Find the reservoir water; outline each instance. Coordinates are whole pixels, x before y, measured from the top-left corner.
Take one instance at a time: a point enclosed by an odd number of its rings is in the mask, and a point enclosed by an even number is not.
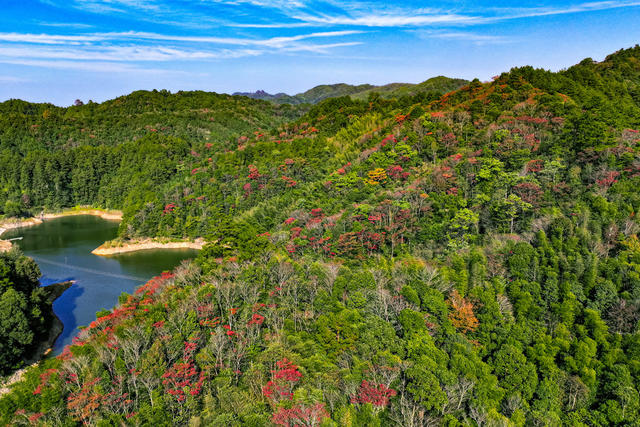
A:
[[[196,256],[197,251],[188,249],[150,250],[135,252],[109,257],[102,257],[91,254],[91,251],[106,241],[115,238],[117,234],[118,223],[93,216],[83,215],[53,219],[36,226],[8,231],[2,235],[3,240],[23,236],[22,240],[14,241],[26,255],[32,257],[38,264],[42,273],[41,282],[43,286],[64,281],[73,280],[77,282],[53,303],[54,311],[64,324],[64,331],[55,343],[54,350],[57,354],[67,345],[78,332],[78,326],[85,326],[95,319],[96,312],[105,309],[112,309],[118,302],[118,296],[123,292],[131,293],[138,286],[155,276],[166,270],[170,270],[185,260]]]

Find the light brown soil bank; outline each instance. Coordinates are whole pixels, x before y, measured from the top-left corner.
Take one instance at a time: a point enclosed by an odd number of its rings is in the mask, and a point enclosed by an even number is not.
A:
[[[154,239],[146,239],[142,240],[130,241],[125,242],[119,241],[109,241],[92,251],[92,254],[102,256],[106,256],[144,250],[157,249],[193,249],[200,250],[207,243],[202,239],[197,239],[193,241],[165,241]]]
[[[0,381],[0,397],[10,392],[11,391],[10,386],[15,383],[20,381],[29,368],[31,368],[37,365],[37,363],[32,365],[21,369],[14,372],[11,376],[7,378],[4,382]]]
[[[0,236],[6,231],[17,228],[26,227],[41,224],[42,220],[35,218],[22,219],[10,218],[12,219],[0,220]],[[4,252],[8,252],[12,247],[12,243],[7,240],[0,240],[0,253]]]
[[[44,220],[48,220],[62,217],[80,215],[88,215],[97,216],[107,220],[113,220],[120,221],[122,218],[122,212],[113,210],[105,210],[90,208],[75,208],[56,213],[49,213],[26,219],[20,219],[12,218],[4,220],[0,220],[0,236],[6,231],[12,229],[33,226],[41,224]]]
[[[121,221],[123,216],[122,212],[113,210],[108,210],[93,209],[87,208],[89,209],[77,209],[65,211],[59,213],[45,214],[41,217],[45,220],[57,218],[62,217],[78,215],[88,215],[97,216],[103,219],[108,220]]]
[[[6,240],[0,240],[0,253],[5,252],[7,252],[11,250],[12,246],[11,242]]]
[[[37,218],[19,219],[14,218],[10,218],[2,221],[0,221],[0,236],[6,231],[13,229],[32,226],[41,224],[43,221]]]

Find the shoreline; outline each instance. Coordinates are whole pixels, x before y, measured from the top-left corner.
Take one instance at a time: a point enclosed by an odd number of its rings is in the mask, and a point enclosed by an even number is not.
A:
[[[53,307],[53,302],[57,299],[74,284],[74,281],[67,281],[49,285],[44,287],[50,292],[46,300],[49,304],[49,313],[51,321],[47,336],[37,344],[31,356],[25,363],[29,365],[38,362],[52,352],[56,339],[62,334],[64,327],[63,323],[54,312]]]
[[[39,216],[23,219],[12,218],[0,221],[0,236],[9,230],[42,224],[45,220],[49,220],[63,217],[81,215],[86,215],[97,216],[106,220],[121,221],[124,214],[120,211],[114,210],[104,210],[96,208],[87,208],[74,208],[55,213],[46,213]]]
[[[13,218],[3,221],[0,225],[0,236],[7,231],[19,228],[28,227],[38,225],[44,221],[34,217],[26,219],[21,219]]]
[[[86,215],[97,216],[105,220],[118,221],[122,221],[123,214],[121,211],[113,210],[104,210],[93,208],[88,208],[86,209],[81,209],[75,210],[65,211],[58,213],[53,213],[45,214],[41,217],[45,220],[55,219],[55,218],[71,216],[82,215]]]
[[[191,241],[169,241],[165,242],[154,239],[148,239],[125,242],[113,242],[115,241],[106,242],[91,252],[92,254],[100,256],[108,256],[140,251],[156,249],[188,249],[201,250],[206,243],[202,238]]]

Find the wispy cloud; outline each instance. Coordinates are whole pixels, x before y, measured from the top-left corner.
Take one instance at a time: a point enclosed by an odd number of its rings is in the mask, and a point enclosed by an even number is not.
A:
[[[336,48],[343,47],[355,46],[363,44],[362,42],[342,42],[344,43],[322,44],[306,44],[294,45],[281,49],[282,52],[298,52],[302,51],[318,53],[329,54],[331,50]]]
[[[13,58],[66,59],[80,61],[112,61],[117,62],[168,61],[199,60],[242,57],[247,56],[254,56],[262,53],[261,51],[249,49],[224,49],[205,51],[176,49],[172,47],[157,46],[149,47],[125,46],[112,46],[98,49],[49,48],[45,47],[25,49],[21,47],[0,47],[0,57]]]
[[[95,42],[133,40],[167,41],[216,44],[237,45],[245,46],[250,45],[274,47],[283,47],[292,42],[315,38],[338,37],[363,33],[358,30],[343,30],[341,31],[318,32],[289,36],[273,37],[264,39],[229,37],[185,36],[133,31],[125,32],[95,33],[80,35],[34,34],[10,33],[0,33],[0,41],[42,44],[75,44]]]
[[[283,53],[305,52],[324,55],[335,49],[351,47],[365,43],[366,39],[358,36],[377,28],[408,31],[421,38],[464,41],[478,45],[509,43],[512,39],[501,36],[461,30],[479,25],[509,20],[639,6],[640,0],[612,0],[579,3],[563,7],[499,8],[476,10],[460,6],[456,11],[445,11],[434,8],[412,8],[353,1],[321,0],[326,7],[313,9],[319,0],[198,0],[199,8],[203,10],[216,6],[231,8],[237,12],[227,26],[218,28],[215,35],[202,35],[202,31],[183,31],[178,34],[143,31],[81,32],[77,24],[53,23],[48,25],[64,28],[63,34],[0,32],[0,54],[7,59],[63,61],[81,61],[130,63],[137,62],[204,61]],[[203,15],[196,7],[186,8],[185,3],[177,3],[161,0],[69,0],[74,7],[93,13],[108,14],[131,10],[137,16],[142,13],[153,18],[163,15],[162,19],[175,19],[192,22]],[[255,14],[243,20],[238,19],[247,7],[275,9],[279,12],[274,17],[283,17],[290,22],[269,22],[275,15],[265,15],[266,22],[254,22]],[[314,27],[321,30],[301,32],[303,27]],[[52,4],[62,5],[59,0],[40,0]],[[332,39],[332,43],[320,43],[320,39]],[[273,36],[274,29],[286,34]],[[205,16],[215,21],[217,17]],[[272,35],[264,38],[263,33]],[[246,31],[238,30],[242,26]]]
[[[513,38],[510,38],[503,36],[496,35],[480,34],[464,31],[433,30],[420,29],[416,30],[411,30],[412,33],[423,39],[433,39],[456,40],[472,43],[477,45],[498,44],[511,43],[517,41]]]
[[[448,25],[471,24],[484,22],[486,19],[478,16],[469,16],[457,14],[433,14],[427,15],[374,13],[355,17],[347,16],[313,15],[297,15],[292,17],[307,23],[320,24],[333,26],[337,25],[346,26],[385,27],[425,26],[434,25]]]
[[[313,27],[318,25],[308,22],[298,22],[294,23],[273,23],[269,24],[255,23],[227,23],[227,26],[231,27],[242,28],[267,29],[275,29],[296,28]]]
[[[70,2],[73,7],[99,13],[112,12],[123,13],[132,8],[146,12],[160,12],[165,6],[163,2],[159,2],[152,0],[74,0]]]
[[[362,33],[355,30],[317,32],[288,36],[261,38],[182,36],[143,32],[132,32],[95,33],[79,35],[0,33],[0,57],[40,60],[44,59],[53,60],[133,62],[153,61],[157,62],[207,60],[213,60],[263,55],[268,53],[305,51],[326,54],[332,49],[356,45],[362,43],[355,41],[344,41],[320,44],[309,41],[313,39],[339,38]]]
[[[83,23],[69,22],[54,22],[36,21],[35,24],[46,27],[62,28],[69,29],[89,29],[95,26]]]
[[[149,72],[147,73],[169,73],[174,71],[149,68],[141,68],[134,65],[128,64],[108,62],[82,62],[62,60],[43,60],[21,59],[16,59],[0,58],[0,63],[15,65],[19,65],[49,69],[74,70],[93,72],[114,73]]]
[[[229,5],[235,6],[244,5],[248,5],[271,8],[282,9],[287,9],[300,8],[306,6],[308,2],[300,0],[201,0],[201,3],[207,3]]]
[[[390,11],[388,6],[379,7],[369,4],[364,7],[360,4],[346,3],[344,9],[338,13],[316,13],[294,8],[282,9],[288,11],[287,17],[295,22],[269,23],[234,23],[229,25],[247,28],[292,28],[308,26],[329,27],[339,26],[396,28],[401,27],[429,27],[468,26],[492,23],[508,20],[599,11],[640,6],[640,1],[607,1],[579,3],[562,7],[502,8],[465,9],[461,7],[458,11],[454,13],[434,8],[395,8]]]
[[[0,83],[5,83],[9,84],[14,83],[25,83],[30,81],[31,80],[20,77],[8,75],[0,75]]]
[[[138,32],[112,33],[105,33],[98,35],[107,38],[124,38],[141,39],[161,41],[171,41],[184,42],[203,43],[237,45],[245,46],[249,45],[273,47],[284,47],[289,43],[314,38],[338,37],[357,34],[361,34],[363,31],[353,30],[343,30],[341,31],[317,32],[290,36],[274,37],[263,39],[228,37],[179,36],[163,34]]]
[[[389,28],[412,27],[416,28],[458,26],[469,26],[518,19],[589,12],[640,6],[640,0],[610,0],[576,3],[562,6],[534,7],[480,8],[464,3],[457,5],[455,11],[450,8],[398,6],[390,5],[384,2],[317,0],[199,0],[193,3],[164,0],[65,0],[39,0],[63,8],[71,8],[98,15],[118,15],[119,18],[193,28],[244,28],[261,29],[319,27],[370,27]]]
[[[571,5],[564,7],[519,8],[495,9],[500,13],[504,15],[498,15],[497,19],[515,19],[547,16],[569,14],[591,12],[640,6],[640,1],[603,1],[599,2],[590,2]]]
[[[104,37],[97,35],[62,35],[40,34],[7,33],[0,33],[0,41],[9,42],[44,44],[77,44],[98,41],[104,40]]]

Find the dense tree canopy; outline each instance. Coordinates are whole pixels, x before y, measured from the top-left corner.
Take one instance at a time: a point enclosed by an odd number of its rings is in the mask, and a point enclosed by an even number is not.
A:
[[[216,107],[244,112],[221,133],[194,132],[200,115],[183,115],[183,102],[196,109],[209,95],[133,95],[120,101],[134,112],[126,135],[108,123],[119,102],[71,107],[65,114],[81,114],[105,132],[104,142],[75,138],[73,144],[30,133],[43,119],[42,106],[14,102],[3,105],[23,120],[3,126],[0,185],[8,189],[3,203],[5,215],[83,203],[125,210],[119,237],[204,237],[209,242],[196,261],[151,280],[109,312],[101,313],[58,358],[47,359],[0,401],[0,421],[59,424],[296,425],[636,425],[640,419],[640,251],[637,214],[640,207],[640,46],[613,54],[600,64],[587,60],[558,74],[526,67],[502,74],[489,83],[474,81],[453,92],[383,98],[373,93],[366,99],[330,98],[305,110],[226,96]],[[73,121],[50,127],[47,135],[80,133]],[[144,96],[159,97],[146,123]],[[22,307],[14,291],[5,304]],[[215,122],[234,113],[214,110]],[[172,124],[165,131],[154,114]]]
[[[37,339],[46,334],[48,323],[46,314],[49,307],[47,302],[46,293],[39,285],[40,270],[36,263],[16,250],[5,253],[0,253],[0,374],[6,374],[21,364],[25,356],[30,356],[29,351],[33,351],[33,345],[37,343]]]

